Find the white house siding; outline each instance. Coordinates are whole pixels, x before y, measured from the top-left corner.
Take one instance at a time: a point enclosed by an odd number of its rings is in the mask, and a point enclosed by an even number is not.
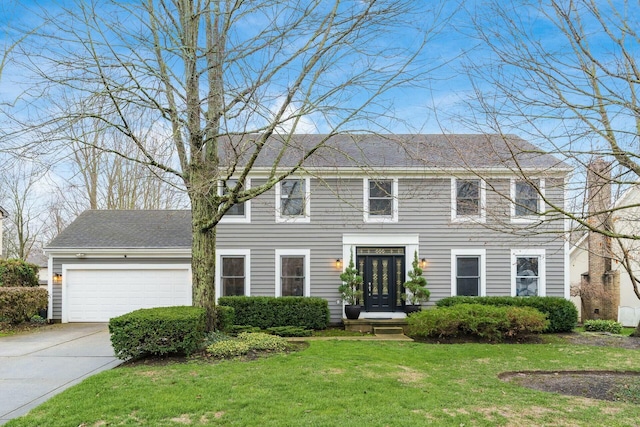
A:
[[[419,235],[419,256],[428,260],[429,264],[425,271],[432,295],[431,302],[451,295],[451,249],[486,249],[487,295],[511,295],[511,249],[545,249],[546,261],[546,296],[565,296],[563,221],[555,221],[543,226],[555,233],[526,233],[519,237],[502,224],[509,224],[509,203],[503,198],[487,190],[487,223],[483,225],[468,223],[451,223],[451,177],[436,177],[423,179],[399,177],[399,218],[397,223],[383,223],[365,224],[363,220],[363,178],[311,180],[310,223],[275,223],[275,193],[270,191],[251,201],[251,224],[220,224],[218,228],[218,248],[231,249],[249,249],[251,253],[251,295],[275,295],[275,249],[311,249],[311,295],[325,298],[329,301],[332,322],[341,320],[342,306],[337,303],[340,270],[335,267],[335,259],[343,258],[342,241],[344,234]],[[552,182],[547,179],[547,196],[558,203],[562,203],[563,191]],[[508,194],[510,180],[506,178],[490,180],[496,190]],[[406,253],[407,264],[411,263],[414,253]],[[260,180],[253,178],[252,186],[260,185]],[[350,260],[342,259],[345,265]],[[506,230],[501,232],[491,228]]]

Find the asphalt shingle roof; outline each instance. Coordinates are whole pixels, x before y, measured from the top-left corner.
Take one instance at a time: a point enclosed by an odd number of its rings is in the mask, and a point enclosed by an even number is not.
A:
[[[271,168],[283,147],[287,147],[280,161],[280,167],[295,165],[308,149],[326,141],[305,163],[305,167],[327,168],[334,169],[344,167],[364,167],[371,168],[397,167],[455,169],[502,168],[570,169],[566,164],[532,144],[514,135],[474,134],[424,134],[412,135],[394,134],[386,135],[364,134],[347,134],[330,136],[319,134],[290,135],[274,135],[269,138],[264,148],[256,160],[255,167]],[[228,139],[224,145],[227,152],[234,152],[233,159],[238,152],[248,157],[254,150],[255,141],[259,140],[260,135],[244,135]]]
[[[85,248],[99,248],[103,249],[120,248],[191,248],[191,214],[189,210],[88,210],[79,215],[72,223],[50,242],[46,249]]]

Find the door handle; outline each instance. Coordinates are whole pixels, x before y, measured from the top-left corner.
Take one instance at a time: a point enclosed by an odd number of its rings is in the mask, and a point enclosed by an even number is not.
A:
[[[372,283],[370,282],[368,282],[368,292],[370,296],[372,293]]]

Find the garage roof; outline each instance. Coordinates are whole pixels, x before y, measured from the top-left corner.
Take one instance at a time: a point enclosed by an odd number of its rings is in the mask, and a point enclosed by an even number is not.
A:
[[[91,249],[140,248],[191,248],[191,214],[189,210],[88,210],[83,213],[47,245],[47,250],[81,248]]]

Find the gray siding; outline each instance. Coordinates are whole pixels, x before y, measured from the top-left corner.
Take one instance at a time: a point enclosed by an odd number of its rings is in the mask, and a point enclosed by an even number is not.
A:
[[[449,177],[437,178],[405,178],[399,177],[399,219],[397,223],[365,224],[363,220],[363,178],[311,180],[311,221],[307,223],[275,223],[275,191],[267,192],[252,201],[250,224],[220,224],[218,228],[218,247],[226,249],[251,249],[251,295],[275,295],[275,249],[311,249],[311,295],[328,299],[334,323],[341,319],[341,305],[337,304],[340,271],[335,268],[335,260],[342,257],[342,234],[419,234],[419,256],[430,261],[425,273],[432,294],[432,302],[451,294],[451,249],[486,249],[487,295],[511,295],[511,249],[546,249],[546,294],[550,296],[564,296],[564,261],[563,220],[547,221],[542,225],[532,228],[530,224],[511,224],[510,204],[502,195],[509,195],[510,182],[508,178],[488,180],[486,224],[451,222],[451,182]],[[561,205],[563,195],[562,180],[546,180],[546,197]],[[260,181],[253,179],[252,186],[260,185]],[[411,261],[412,254],[407,254],[407,263]]]

